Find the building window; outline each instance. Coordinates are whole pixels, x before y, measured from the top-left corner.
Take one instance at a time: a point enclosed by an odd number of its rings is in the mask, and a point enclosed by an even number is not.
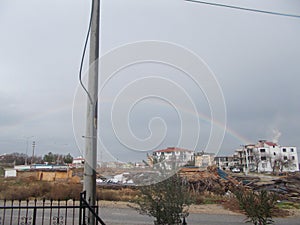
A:
[[[276,152],[274,152],[273,155],[276,156]]]
[[[292,152],[294,152],[294,149],[292,148],[289,150]]]
[[[295,156],[292,156],[291,159],[294,160],[295,160]]]
[[[283,148],[282,151],[285,152],[286,152],[286,148]]]
[[[266,160],[266,156],[262,156],[261,159],[262,160]]]
[[[265,149],[260,149],[261,154],[262,153],[266,152]]]
[[[284,156],[284,160],[287,160],[288,159],[287,156]]]

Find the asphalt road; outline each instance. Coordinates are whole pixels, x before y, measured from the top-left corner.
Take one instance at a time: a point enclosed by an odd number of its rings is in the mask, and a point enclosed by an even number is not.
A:
[[[107,225],[153,225],[154,219],[146,215],[142,215],[138,214],[135,210],[128,208],[102,208],[100,214],[101,217]],[[220,215],[198,214],[190,214],[186,220],[188,225],[240,225],[245,224],[245,216],[241,215]],[[275,218],[275,225],[300,225],[300,217],[291,217],[289,218]]]
[[[101,207],[100,210],[100,216],[103,221],[108,225],[153,225],[154,218],[152,218],[146,215],[140,215],[138,212],[131,208],[123,208]],[[224,215],[196,213],[192,213],[187,217],[186,221],[188,225],[240,225],[245,224],[245,215]],[[18,224],[19,219],[21,224],[26,224],[23,220],[24,214],[25,213],[24,209],[20,214],[21,218],[18,219],[18,211],[14,211],[14,215],[11,214],[11,210],[8,209],[4,212],[0,210],[0,224]],[[300,216],[296,217],[282,218],[275,218],[275,225],[300,225]],[[50,214],[49,210],[46,210],[44,216],[44,224],[54,224],[53,222],[49,221]],[[64,211],[61,211],[60,215],[62,218],[58,217],[62,220],[55,224],[66,224]],[[70,212],[68,212],[67,219],[67,224],[72,224],[73,214]],[[37,224],[41,224],[42,218],[42,211],[38,211],[37,216]],[[76,216],[74,214],[75,224],[78,224],[78,216],[79,218],[78,210],[76,210]],[[54,209],[50,218],[57,217],[57,209]],[[32,210],[28,210],[28,216],[32,217]],[[31,222],[32,218],[28,221]],[[10,223],[10,219],[13,221]]]

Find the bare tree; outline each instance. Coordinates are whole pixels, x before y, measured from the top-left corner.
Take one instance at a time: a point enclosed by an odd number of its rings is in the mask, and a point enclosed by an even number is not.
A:
[[[272,169],[272,172],[273,174],[278,173],[279,169],[279,162],[281,157],[279,156],[281,155],[276,156],[276,157],[271,155],[271,154],[268,156],[267,157],[269,160],[270,165]]]
[[[278,164],[280,172],[283,172],[284,167],[285,168],[289,170],[292,166],[293,165],[293,161],[291,159],[287,159],[281,158],[278,160]]]
[[[253,153],[253,162],[255,166],[255,171],[258,172],[259,164],[261,163],[261,159],[260,155],[258,151],[253,151],[252,155]]]

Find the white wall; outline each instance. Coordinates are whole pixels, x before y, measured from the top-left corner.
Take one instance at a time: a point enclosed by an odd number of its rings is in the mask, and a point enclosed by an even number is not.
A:
[[[5,178],[10,177],[16,177],[17,175],[17,171],[14,169],[5,169]]]

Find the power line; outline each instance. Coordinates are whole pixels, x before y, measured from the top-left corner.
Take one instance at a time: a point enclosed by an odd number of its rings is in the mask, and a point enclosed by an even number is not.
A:
[[[184,0],[184,1],[196,3],[209,5],[213,6],[224,7],[234,9],[248,11],[260,13],[275,15],[279,16],[283,16],[296,18],[300,18],[300,15],[288,14],[276,12],[262,10],[256,9],[247,8],[236,6],[227,5],[218,3],[214,3],[202,1],[194,0]]]
[[[81,60],[79,74],[79,80],[82,87],[88,96],[89,99],[91,103],[93,102],[91,97],[90,94],[85,86],[82,81],[82,71],[84,59],[86,52],[87,45],[91,28],[93,12],[94,0],[92,0],[92,3],[90,11],[90,16],[88,29],[83,50]]]

